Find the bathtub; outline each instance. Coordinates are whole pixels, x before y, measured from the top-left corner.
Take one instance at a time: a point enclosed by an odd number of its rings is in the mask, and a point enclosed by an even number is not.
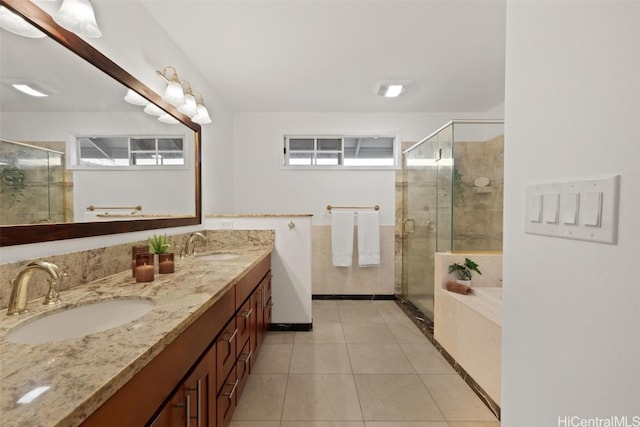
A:
[[[501,308],[502,306],[502,295],[503,287],[472,287],[472,293],[480,298],[496,307]]]

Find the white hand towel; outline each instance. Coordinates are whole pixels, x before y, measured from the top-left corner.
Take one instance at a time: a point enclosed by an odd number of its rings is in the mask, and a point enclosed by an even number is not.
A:
[[[361,267],[380,265],[380,237],[379,212],[375,211],[360,211],[358,214],[358,241],[359,263]]]
[[[332,262],[335,267],[349,267],[352,265],[353,249],[354,211],[335,211],[331,213],[332,219],[332,227],[331,231],[332,241]]]

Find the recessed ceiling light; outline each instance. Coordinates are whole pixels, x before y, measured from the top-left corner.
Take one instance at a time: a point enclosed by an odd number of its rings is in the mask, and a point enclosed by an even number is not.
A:
[[[389,97],[396,97],[406,92],[407,88],[410,86],[411,82],[410,80],[400,80],[396,81],[379,81],[376,86],[375,93],[380,96]]]
[[[34,88],[30,85],[25,83],[15,83],[11,85],[17,90],[25,94],[35,97],[46,97],[49,95],[47,94]]]

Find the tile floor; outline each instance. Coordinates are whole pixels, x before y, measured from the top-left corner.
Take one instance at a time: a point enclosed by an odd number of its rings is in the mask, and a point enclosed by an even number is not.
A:
[[[499,427],[500,423],[397,305],[392,301],[335,301],[313,300],[313,332],[269,332],[234,415],[231,427]]]

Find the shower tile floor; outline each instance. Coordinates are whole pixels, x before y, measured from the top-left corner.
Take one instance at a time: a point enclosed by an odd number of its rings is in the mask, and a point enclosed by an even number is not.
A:
[[[459,376],[394,301],[377,301],[313,300],[313,332],[269,332],[236,409],[231,427],[500,427],[499,421]]]

